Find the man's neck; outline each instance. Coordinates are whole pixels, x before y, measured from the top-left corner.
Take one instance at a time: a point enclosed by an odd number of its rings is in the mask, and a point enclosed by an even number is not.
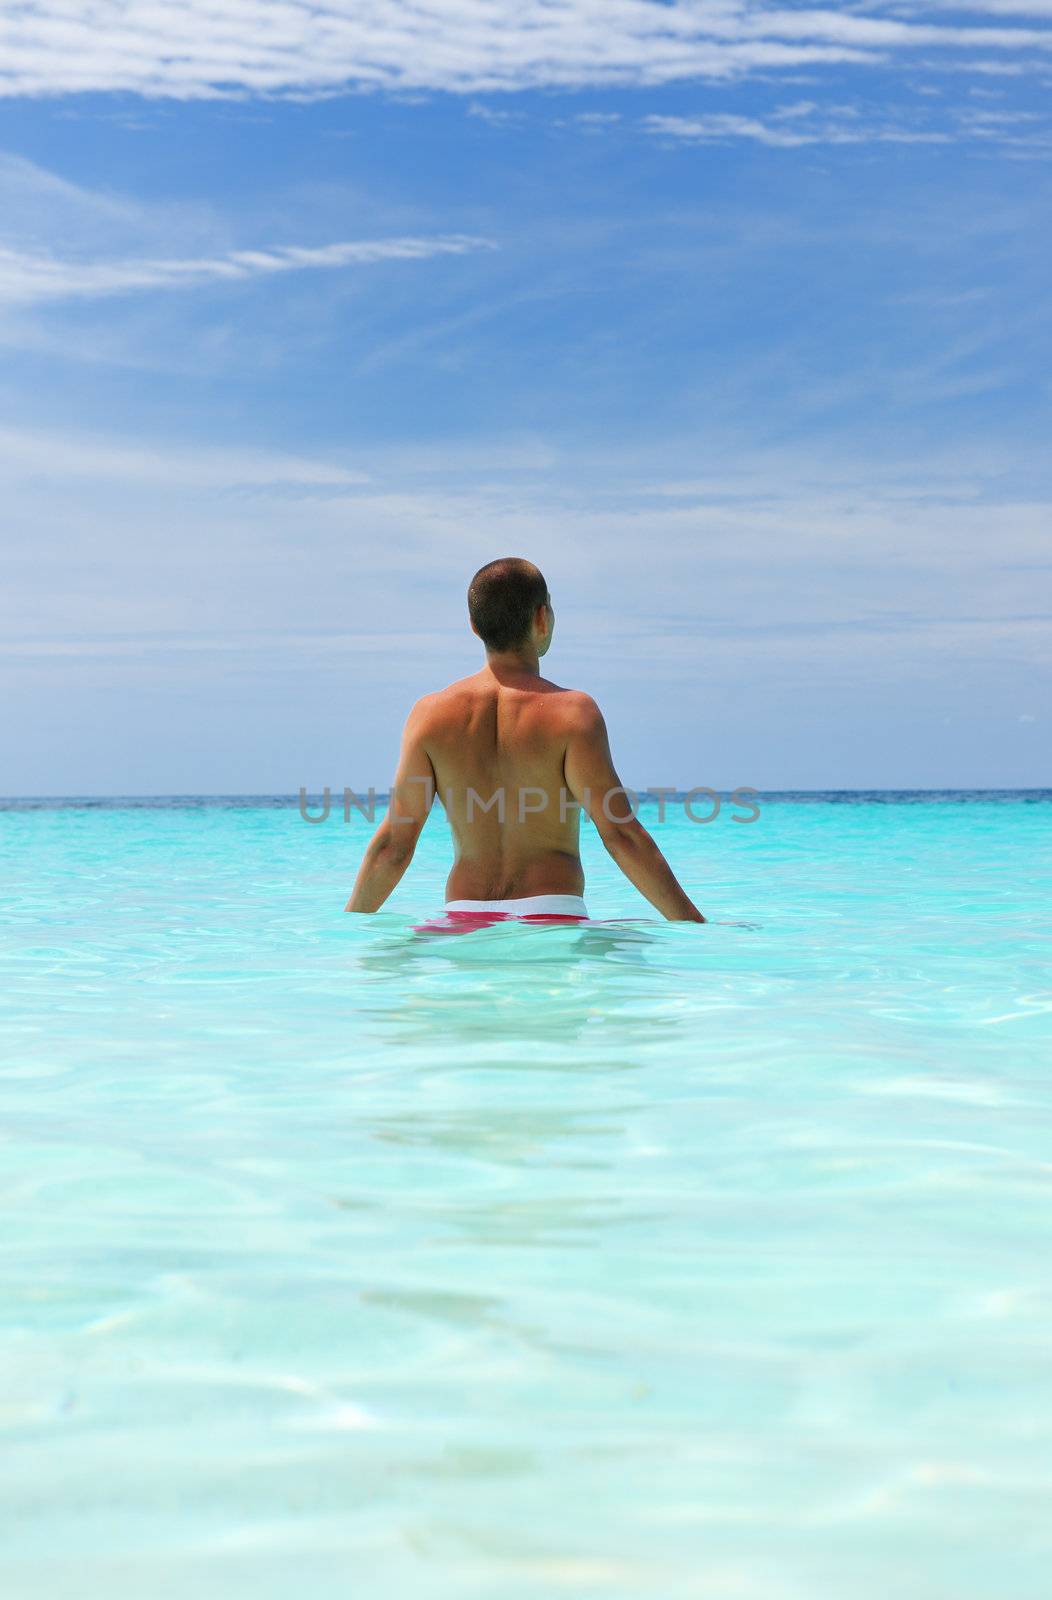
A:
[[[500,682],[508,678],[527,676],[539,677],[539,656],[531,645],[519,649],[502,651],[487,651],[486,666]]]

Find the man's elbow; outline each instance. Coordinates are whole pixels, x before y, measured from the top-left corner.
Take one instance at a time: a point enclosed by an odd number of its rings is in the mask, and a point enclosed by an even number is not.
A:
[[[419,830],[404,823],[397,828],[393,828],[379,841],[378,850],[381,858],[392,866],[401,867],[408,865],[414,855],[419,836]]]
[[[637,854],[647,837],[642,825],[632,818],[622,823],[614,823],[601,832],[602,841],[609,854],[617,861],[629,858]]]

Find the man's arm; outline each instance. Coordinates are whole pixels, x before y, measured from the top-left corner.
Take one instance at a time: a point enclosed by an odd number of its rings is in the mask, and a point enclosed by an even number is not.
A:
[[[403,733],[398,767],[392,789],[388,811],[368,845],[345,912],[376,912],[400,881],[413,856],[421,832],[429,814],[436,790],[436,780],[431,761],[422,743],[420,703],[410,713]]]
[[[643,825],[631,815],[629,800],[613,765],[605,722],[598,707],[587,696],[581,696],[581,709],[569,738],[563,768],[570,791],[594,823],[607,850],[630,881],[668,920],[702,922],[706,920],[683,890],[662,853]]]

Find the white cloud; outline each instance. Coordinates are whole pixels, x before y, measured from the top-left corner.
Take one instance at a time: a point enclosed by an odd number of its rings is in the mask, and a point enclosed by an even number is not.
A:
[[[694,78],[724,80],[811,64],[878,62],[918,47],[1000,56],[1043,52],[1052,46],[1052,30],[1032,24],[1050,16],[1049,0],[978,0],[966,9],[995,23],[962,27],[956,6],[951,22],[938,0],[912,8],[915,21],[888,0],[874,0],[868,15],[819,7],[800,9],[727,0],[349,0],[187,0],[179,7],[143,0],[27,0],[0,19],[0,95],[36,95],[105,90],[179,99],[341,93],[348,88],[468,92],[604,84],[656,84]],[[1015,14],[1024,20],[1006,25],[1001,18]]]
[[[711,144],[742,140],[784,149],[815,145],[855,145],[877,143],[942,145],[964,139],[994,143],[1011,153],[1052,154],[1052,131],[1047,118],[1038,112],[981,108],[969,104],[963,107],[899,109],[895,121],[886,114],[876,117],[857,105],[802,101],[779,106],[764,114],[704,113],[688,115],[649,115],[643,119],[643,127],[651,135],[687,144]]]
[[[505,126],[521,122],[521,113],[508,110],[504,108],[496,108],[484,103],[472,102],[467,106],[467,114],[484,121],[494,126]]]
[[[202,446],[188,447],[129,443],[89,434],[64,435],[0,426],[0,483],[7,485],[65,482],[75,486],[89,481],[183,491],[296,490],[306,493],[328,493],[352,490],[369,482],[368,476],[337,461],[312,459],[286,453]]]
[[[213,258],[121,259],[86,261],[67,260],[0,246],[0,303],[28,303],[60,299],[107,296],[137,291],[193,288],[208,283],[238,281],[285,272],[368,264],[380,261],[417,260],[493,247],[489,241],[462,234],[427,238],[410,237],[341,242],[319,247],[284,246],[265,250],[239,250]]]
[[[937,10],[953,10],[957,12],[984,13],[999,17],[1003,16],[1048,19],[1052,20],[1052,0],[970,0],[925,0],[926,4]]]
[[[719,143],[742,139],[777,148],[795,148],[808,145],[881,143],[944,144],[951,142],[951,135],[946,132],[890,126],[860,126],[853,121],[828,120],[806,124],[803,112],[787,126],[784,119],[774,127],[757,117],[732,114],[714,113],[687,117],[651,115],[644,119],[645,129],[652,134],[681,142],[698,144]]]
[[[845,769],[826,729],[849,725],[884,754],[889,787],[914,755],[900,724],[951,710],[961,719],[963,754],[975,744],[975,703],[1033,744],[1033,730],[1015,724],[1023,682],[1026,708],[1036,707],[1052,672],[1052,638],[1044,596],[1049,497],[1005,496],[1006,462],[976,453],[883,464],[815,458],[795,449],[711,459],[711,477],[687,484],[666,475],[686,458],[681,442],[652,460],[531,446],[524,479],[520,444],[473,438],[467,455],[387,449],[350,464],[339,454],[301,458],[164,440],[0,429],[7,581],[0,595],[0,665],[9,715],[8,793],[293,789],[303,780],[384,784],[405,710],[413,697],[478,665],[463,610],[468,574],[502,547],[529,551],[550,577],[560,618],[553,672],[612,701],[617,748],[626,767],[682,773],[664,759],[683,757],[675,716],[696,717],[725,764],[760,782],[786,741],[813,761],[811,783],[873,781]],[[982,745],[992,782],[1010,777]],[[302,484],[295,501],[274,487]]]
[[[809,116],[818,109],[816,102],[808,100],[802,100],[777,107],[772,114],[776,119],[796,118]]]

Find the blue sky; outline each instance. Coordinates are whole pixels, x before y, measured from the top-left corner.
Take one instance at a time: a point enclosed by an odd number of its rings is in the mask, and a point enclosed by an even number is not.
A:
[[[1052,334],[1047,268],[1052,174],[1052,0],[809,9],[643,0],[378,0],[320,6],[219,1],[201,6],[80,5],[38,0],[0,24],[0,469],[3,545],[3,793],[258,792],[386,783],[408,703],[478,664],[463,612],[467,578],[496,554],[530,555],[548,574],[558,618],[550,675],[593,691],[604,705],[626,781],[768,788],[1049,784]]]

